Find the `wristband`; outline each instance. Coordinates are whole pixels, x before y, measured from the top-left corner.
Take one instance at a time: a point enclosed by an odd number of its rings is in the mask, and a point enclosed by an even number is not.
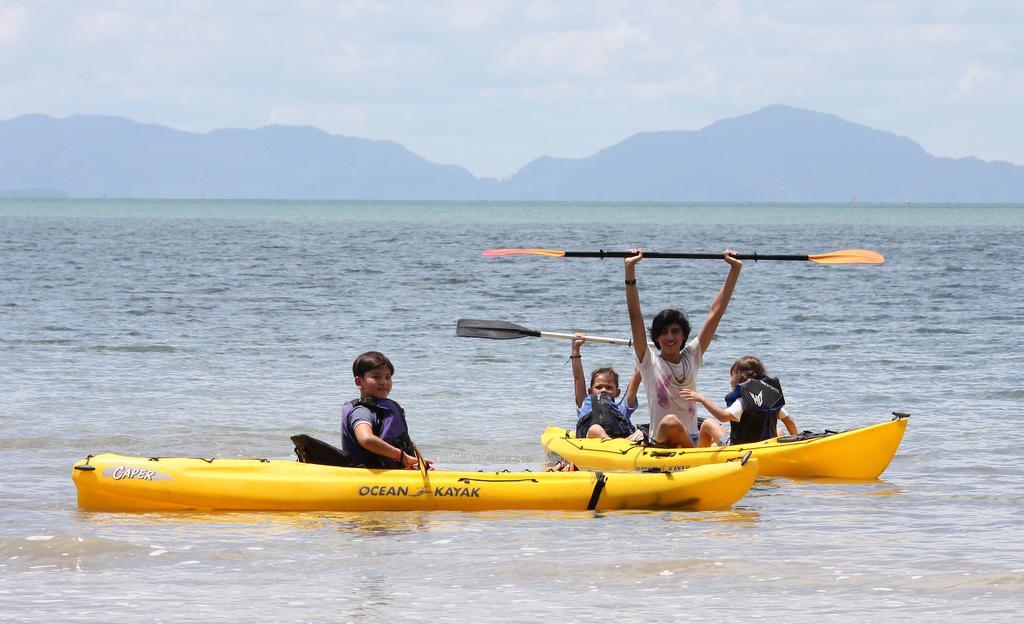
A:
[[[625,279],[624,282],[626,286],[636,285],[637,282],[636,279]]]
[[[581,357],[581,355],[570,355],[569,358],[572,359],[580,359]]]
[[[403,462],[404,456],[404,451],[401,449],[399,449],[399,453],[395,461],[399,462],[400,463],[405,463]]]

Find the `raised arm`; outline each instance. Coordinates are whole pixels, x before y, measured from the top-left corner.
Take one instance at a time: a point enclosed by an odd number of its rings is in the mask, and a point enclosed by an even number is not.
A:
[[[634,369],[627,387],[625,398],[625,406],[633,405],[637,400],[637,393],[642,380],[639,368],[638,367]]]
[[[723,285],[713,301],[707,317],[698,336],[700,342],[702,354],[706,352],[717,330],[719,323],[727,308],[742,268],[743,262],[735,257],[735,252],[727,249],[724,256],[726,262],[730,265],[730,270]]]
[[[577,333],[572,341],[572,349],[570,359],[572,363],[572,368],[574,383],[574,390],[577,409],[581,407],[587,395],[586,381],[580,351],[580,347],[585,341],[585,337],[582,333]]]
[[[627,307],[629,315],[634,350],[638,362],[642,362],[647,351],[647,337],[640,305],[638,291],[636,284],[636,265],[643,257],[642,250],[636,248],[635,255],[624,258],[625,276],[625,286]]]

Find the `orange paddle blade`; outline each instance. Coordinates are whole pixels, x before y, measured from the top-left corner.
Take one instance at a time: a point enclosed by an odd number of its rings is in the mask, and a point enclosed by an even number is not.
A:
[[[484,251],[482,255],[490,257],[513,255],[538,255],[556,257],[561,257],[565,255],[565,251],[560,250],[538,249],[492,249]]]
[[[869,250],[855,249],[847,249],[821,254],[813,255],[809,255],[808,259],[813,262],[825,264],[884,264],[884,257],[877,252]]]

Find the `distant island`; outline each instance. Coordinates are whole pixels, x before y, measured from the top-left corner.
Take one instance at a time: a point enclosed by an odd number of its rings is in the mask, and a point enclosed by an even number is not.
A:
[[[697,131],[641,132],[585,158],[538,157],[505,181],[477,177],[461,166],[432,163],[397,143],[329,134],[313,127],[269,126],[257,129],[223,129],[199,134],[114,117],[85,115],[61,119],[32,113],[0,122],[0,196],[294,199],[647,201],[670,202],[898,202],[1024,202],[1024,165],[973,158],[943,158],[930,155],[912,140],[841,119],[837,116],[773,104],[747,115],[721,120]]]

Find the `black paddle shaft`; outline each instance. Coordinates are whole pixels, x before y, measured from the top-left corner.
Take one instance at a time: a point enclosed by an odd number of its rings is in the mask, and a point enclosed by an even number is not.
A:
[[[644,251],[642,257],[654,259],[702,259],[711,260],[724,258],[724,254],[694,253],[649,252]],[[632,257],[634,253],[627,251],[610,251],[600,250],[598,251],[564,251],[564,257],[597,258],[621,258]],[[809,261],[810,257],[806,255],[761,255],[755,253],[751,254],[736,254],[735,257],[740,260],[752,260],[756,262],[760,260],[771,261]]]

